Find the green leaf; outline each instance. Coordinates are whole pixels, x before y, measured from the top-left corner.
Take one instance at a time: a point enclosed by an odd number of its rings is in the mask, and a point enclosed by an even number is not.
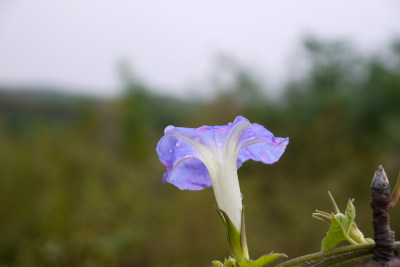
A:
[[[346,236],[342,226],[338,219],[342,217],[334,215],[332,221],[329,231],[328,230],[327,235],[323,240],[321,246],[321,251],[325,251],[329,250],[333,248],[343,241],[346,240]]]
[[[348,203],[345,213],[346,219],[345,217],[344,225],[344,229],[347,234],[349,234],[351,226],[354,222],[355,218],[355,208],[353,204],[353,200],[349,200]]]
[[[331,224],[332,220],[332,214],[330,213],[324,212],[319,210],[315,210],[317,211],[312,214],[312,217],[317,219],[328,223],[329,224]]]
[[[342,242],[346,240],[354,245],[359,244],[367,243],[371,243],[373,241],[370,239],[364,239],[364,235],[362,233],[358,228],[354,221],[356,214],[355,207],[353,204],[353,200],[349,200],[346,209],[345,214],[341,213],[332,196],[329,191],[328,193],[336,213],[329,214],[318,210],[314,214],[313,212],[313,217],[330,223],[330,227],[325,238],[323,240],[321,244],[321,250],[326,251],[332,249]]]
[[[245,259],[240,262],[238,262],[230,256],[227,260],[226,258],[224,263],[223,263],[219,261],[213,261],[212,264],[216,267],[262,267],[274,261],[279,258],[284,257],[288,257],[284,254],[272,253],[270,254],[261,256],[261,257],[256,260],[252,261],[254,260]]]
[[[227,258],[229,259],[225,259],[224,263],[223,263],[219,261],[213,261],[212,264],[216,267],[238,267],[238,266],[235,259],[231,257]]]
[[[224,267],[224,264],[222,262],[218,261],[213,261],[212,264],[216,267]]]
[[[223,266],[228,267],[238,267],[238,266],[234,260],[232,261],[225,261],[225,265]]]
[[[275,260],[282,257],[287,257],[285,254],[273,253],[270,254],[261,256],[261,257],[254,261],[250,260],[245,260],[244,263],[239,263],[239,267],[262,267]]]
[[[229,259],[225,259],[224,266],[227,267],[238,267],[238,266],[235,259],[231,257],[227,258]]]

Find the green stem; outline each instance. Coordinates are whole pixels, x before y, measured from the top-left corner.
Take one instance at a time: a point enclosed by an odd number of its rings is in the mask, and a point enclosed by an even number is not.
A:
[[[373,256],[375,244],[368,243],[370,244],[352,245],[338,248],[327,251],[311,254],[292,259],[281,263],[274,267],[289,267],[298,265],[306,263],[317,263],[326,262],[325,266],[329,266],[331,262],[336,264],[341,262],[344,263],[348,260],[352,260],[356,258],[362,257]],[[400,248],[400,241],[395,242],[397,252]]]
[[[351,238],[349,237],[347,237],[347,240],[353,245],[357,245],[360,243],[358,243]]]
[[[330,191],[328,191],[329,197],[334,208],[335,212],[336,213],[340,213],[340,211]]]

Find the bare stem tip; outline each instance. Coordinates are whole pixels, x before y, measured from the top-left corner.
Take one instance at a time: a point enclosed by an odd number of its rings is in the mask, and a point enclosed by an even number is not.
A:
[[[390,187],[388,179],[384,169],[380,164],[378,168],[376,171],[371,184],[371,189],[373,193],[378,194],[382,194],[390,192]]]

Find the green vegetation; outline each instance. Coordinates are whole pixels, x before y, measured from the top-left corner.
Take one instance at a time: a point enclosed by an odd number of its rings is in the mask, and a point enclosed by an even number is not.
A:
[[[251,162],[245,163],[239,171],[242,192],[245,197],[247,238],[250,251],[256,255],[277,251],[287,254],[290,258],[319,251],[328,227],[310,217],[315,210],[331,210],[326,195],[328,190],[334,194],[339,206],[344,206],[348,198],[354,198],[357,211],[357,225],[368,238],[372,235],[369,185],[377,166],[383,164],[393,185],[400,168],[400,42],[395,42],[390,48],[375,55],[362,55],[344,42],[330,43],[310,39],[305,42],[305,53],[308,65],[282,89],[282,95],[271,97],[265,93],[265,87],[254,74],[240,66],[230,68],[233,79],[227,88],[214,88],[218,93],[212,100],[180,99],[155,94],[145,84],[128,77],[124,94],[116,99],[101,99],[43,94],[6,92],[0,94],[0,266],[209,266],[214,259],[223,260],[229,253],[224,231],[214,207],[214,197],[211,189],[195,192],[180,191],[172,185],[162,183],[164,167],[158,160],[155,148],[167,125],[194,127],[205,125],[225,124],[240,115],[265,126],[277,136],[290,137],[290,142],[284,155],[276,164],[267,166]],[[400,213],[392,210],[391,228],[400,234]]]

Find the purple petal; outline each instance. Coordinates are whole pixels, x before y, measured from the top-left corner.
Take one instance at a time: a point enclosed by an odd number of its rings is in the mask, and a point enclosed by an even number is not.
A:
[[[172,184],[183,190],[185,189],[190,190],[201,190],[207,187],[211,187],[212,183],[210,178],[209,173],[203,162],[196,158],[187,158],[181,162],[179,167],[175,168],[175,169],[169,176],[167,173],[164,175],[164,179],[168,179],[167,181]]]
[[[206,126],[202,126],[198,128],[189,128],[169,126],[164,131],[166,135],[177,134],[183,135],[197,141],[202,144],[206,146],[212,151],[216,153],[218,149],[224,146],[230,135],[232,131],[239,123],[246,122],[250,125],[250,122],[245,118],[241,116],[237,116],[233,123],[229,123],[228,125]]]
[[[260,161],[266,164],[271,164],[277,162],[284,152],[289,141],[289,138],[285,138],[275,137],[272,133],[262,126],[258,124],[253,123],[243,131],[239,141],[239,146],[241,149],[239,152],[237,163],[238,169],[243,163],[249,159],[256,161]]]
[[[189,128],[169,126],[165,128],[165,135],[158,144],[157,151],[161,162],[166,166],[167,170],[163,177],[164,182],[169,182],[181,189],[195,190],[199,190],[212,186],[210,175],[204,163],[200,160],[202,156],[193,146],[183,139],[173,134],[183,135],[204,145],[213,152],[217,153],[218,149],[225,146],[230,134],[237,124],[245,121],[250,124],[248,120],[243,117],[238,116],[233,123],[227,125],[217,126],[202,126],[198,128]]]
[[[199,152],[191,145],[179,137],[171,135],[166,135],[158,142],[157,150],[160,160],[166,167],[167,171],[164,175],[163,181],[171,183],[181,189],[196,190],[200,190],[212,186],[211,180],[207,168],[197,157],[200,157]],[[166,129],[167,132],[168,127]]]
[[[228,140],[231,142],[237,140],[230,140],[230,136],[235,129],[237,125],[244,122],[249,124],[241,134],[237,145],[240,150],[238,154],[237,165],[238,169],[246,160],[251,159],[268,164],[272,164],[278,160],[284,152],[289,139],[287,138],[275,138],[272,133],[259,124],[252,124],[244,117],[238,116],[233,123],[221,126],[204,126],[197,128],[189,128],[169,126],[165,129],[165,135],[158,144],[157,150],[160,160],[166,167],[167,171],[164,175],[164,182],[169,182],[181,189],[200,190],[212,186],[210,175],[206,167],[202,161],[203,157],[197,149],[184,138],[188,138],[197,142],[207,147],[210,151],[216,155],[220,155],[219,150],[224,150],[226,145],[236,145],[234,144],[227,144]]]

